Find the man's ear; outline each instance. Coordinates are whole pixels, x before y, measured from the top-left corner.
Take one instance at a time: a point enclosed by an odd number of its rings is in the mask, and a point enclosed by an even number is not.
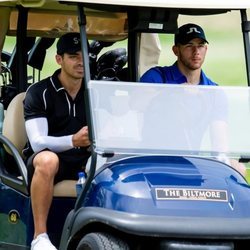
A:
[[[178,51],[179,53],[178,48],[175,44],[172,48],[173,53],[177,56],[178,56]]]
[[[61,65],[62,57],[61,55],[56,54],[55,57],[57,64]]]

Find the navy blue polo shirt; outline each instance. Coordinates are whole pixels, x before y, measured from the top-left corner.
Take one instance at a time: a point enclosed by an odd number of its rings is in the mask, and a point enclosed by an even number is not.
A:
[[[30,119],[39,118],[46,118],[48,122],[48,136],[65,136],[69,135],[74,134],[79,131],[82,127],[87,125],[85,109],[85,105],[83,83],[81,88],[78,92],[76,97],[74,101],[64,88],[60,82],[58,76],[60,70],[59,68],[52,76],[45,79],[32,85],[28,88],[24,102],[24,117],[26,121]],[[90,155],[86,148],[82,148],[74,148],[66,151],[63,155],[68,155],[70,158],[79,157],[83,159],[87,159]]]
[[[150,69],[146,72],[143,75],[140,80],[141,82],[156,83],[180,84],[188,82],[185,76],[181,73],[177,66],[177,63],[175,63],[171,66],[166,66],[162,67],[158,66]],[[207,77],[203,71],[201,71],[201,74],[200,81],[199,85],[219,85],[207,78]]]

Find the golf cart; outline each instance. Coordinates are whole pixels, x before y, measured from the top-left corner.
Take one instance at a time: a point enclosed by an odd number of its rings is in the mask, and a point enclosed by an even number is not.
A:
[[[6,71],[16,76],[4,87],[14,87],[16,92],[4,106],[3,128],[0,137],[1,146],[0,171],[0,249],[28,249],[33,236],[33,223],[30,196],[27,183],[27,172],[22,153],[26,138],[21,104],[26,90],[30,84],[27,69],[28,62],[33,62],[30,66],[36,69],[37,58],[30,60],[39,38],[55,39],[67,32],[79,30],[81,35],[85,74],[84,81],[87,100],[86,106],[92,151],[85,184],[79,198],[75,193],[75,180],[66,180],[55,185],[54,197],[48,220],[48,233],[52,241],[58,249],[186,249],[201,250],[216,249],[220,250],[243,249],[250,243],[250,189],[246,177],[230,166],[228,159],[235,159],[247,164],[250,159],[250,140],[248,130],[250,123],[249,107],[250,65],[250,22],[248,18],[250,3],[246,0],[211,1],[207,3],[183,0],[159,0],[152,3],[141,0],[134,2],[120,0],[42,1],[0,1],[1,34],[16,36],[15,67],[9,69],[11,55],[6,57],[7,64]],[[231,12],[237,12],[241,19],[239,26],[242,30],[244,58],[247,83],[243,86],[216,86],[216,87],[139,83],[139,77],[145,69],[157,63],[151,58],[159,55],[155,33],[166,34],[177,33],[178,21],[181,16],[197,17],[197,15],[209,17],[226,15]],[[105,67],[93,74],[90,49],[87,42],[92,40],[108,42],[126,41],[127,63],[121,67],[125,72],[121,78],[117,71],[112,75]],[[211,133],[210,125],[219,118],[223,118],[227,122],[226,133],[218,128]],[[27,39],[35,40],[31,46],[27,46]],[[142,43],[151,39],[154,45]],[[43,61],[39,64],[38,71],[43,69]],[[94,62],[98,62],[101,57],[95,57]],[[146,51],[148,56],[140,54]],[[53,41],[48,42],[49,48]]]

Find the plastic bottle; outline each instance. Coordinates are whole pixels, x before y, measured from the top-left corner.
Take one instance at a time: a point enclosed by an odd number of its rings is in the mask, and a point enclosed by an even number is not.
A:
[[[78,175],[78,180],[76,184],[76,192],[77,196],[79,196],[81,192],[86,179],[85,173],[83,172],[79,172]]]

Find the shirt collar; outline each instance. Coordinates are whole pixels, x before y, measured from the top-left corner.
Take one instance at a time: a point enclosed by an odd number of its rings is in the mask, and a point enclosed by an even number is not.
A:
[[[59,73],[60,75],[61,69],[57,69],[59,70],[56,70],[52,76],[50,77],[50,81],[54,89],[58,92],[63,90],[67,92],[63,86],[62,85],[58,77]],[[81,87],[79,92],[77,93],[81,92],[79,93],[83,92],[84,86],[84,84],[81,84]]]
[[[175,62],[172,66],[172,70],[173,78],[175,82],[182,83],[187,82],[187,78],[181,73],[177,65],[177,62]]]
[[[177,62],[175,62],[172,66],[173,67],[172,69],[173,77],[176,82],[181,83],[187,82],[187,78],[181,73],[177,65]],[[206,83],[206,79],[207,79],[203,71],[201,70],[200,80],[199,85],[205,85]]]
[[[64,88],[61,83],[58,77],[59,73],[60,75],[61,69],[57,69],[59,70],[56,70],[52,76],[51,75],[50,80],[52,84],[52,85],[57,92],[61,90],[64,90]]]

